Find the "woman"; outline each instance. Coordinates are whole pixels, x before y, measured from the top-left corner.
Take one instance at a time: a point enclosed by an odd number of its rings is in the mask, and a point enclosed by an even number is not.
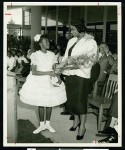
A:
[[[65,80],[67,97],[67,101],[66,106],[69,113],[74,114],[73,126],[68,130],[73,131],[75,131],[78,126],[79,126],[78,135],[77,133],[76,139],[79,140],[83,139],[86,130],[85,125],[85,120],[87,112],[87,108],[88,90],[88,81],[91,76],[91,70],[92,66],[87,67],[81,66],[81,68],[75,65],[72,66],[68,68],[70,69],[63,68],[63,74],[67,75],[66,76]],[[71,33],[72,33],[74,37],[68,41],[67,48],[63,59],[63,63],[67,58],[74,56],[88,55],[90,56],[94,55],[94,57],[92,61],[94,62],[93,65],[97,60],[97,45],[95,39],[94,41],[94,37],[86,33],[87,28],[86,27],[84,23],[84,20],[81,19],[77,24],[71,25]]]
[[[32,133],[36,134],[42,131],[47,129],[51,132],[55,132],[55,129],[52,128],[50,124],[50,121],[52,109],[53,106],[56,106],[66,102],[66,98],[65,87],[63,82],[58,86],[54,86],[51,81],[51,77],[52,77],[56,76],[53,70],[52,71],[52,67],[56,60],[55,61],[55,56],[53,52],[48,51],[47,49],[49,49],[49,41],[46,35],[36,35],[34,39],[35,41],[35,49],[37,50],[36,52],[31,54],[30,59],[31,57],[31,66],[32,70],[28,76],[20,92],[20,97],[21,101],[27,104],[38,106],[38,109],[40,121],[40,126]],[[44,118],[44,112],[46,115],[45,121]],[[46,107],[46,112],[44,111],[44,107]]]

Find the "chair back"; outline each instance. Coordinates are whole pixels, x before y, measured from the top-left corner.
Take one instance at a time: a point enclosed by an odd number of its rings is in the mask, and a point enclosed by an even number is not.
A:
[[[114,74],[110,74],[108,80],[105,84],[104,88],[103,89],[102,96],[108,99],[112,99],[114,95],[115,90],[118,89],[118,75]]]

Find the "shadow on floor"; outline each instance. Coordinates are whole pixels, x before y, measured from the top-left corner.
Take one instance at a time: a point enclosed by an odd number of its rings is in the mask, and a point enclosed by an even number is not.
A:
[[[40,133],[35,135],[36,134],[31,133],[37,128],[28,120],[20,120],[22,119],[18,120],[18,136],[17,143],[53,143],[50,138],[47,138]]]

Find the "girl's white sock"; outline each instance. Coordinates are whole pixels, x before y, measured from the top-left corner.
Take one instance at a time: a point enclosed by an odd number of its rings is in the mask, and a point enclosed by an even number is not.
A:
[[[51,126],[50,123],[50,121],[46,121],[46,126],[45,124],[46,128],[47,129],[51,132],[53,133],[56,132]]]
[[[37,134],[44,130],[45,130],[45,126],[44,122],[40,122],[40,126],[35,130],[34,129],[33,134]]]
[[[46,125],[49,125],[50,123],[50,121],[46,121]]]
[[[45,125],[44,121],[41,122],[40,120],[40,126]]]

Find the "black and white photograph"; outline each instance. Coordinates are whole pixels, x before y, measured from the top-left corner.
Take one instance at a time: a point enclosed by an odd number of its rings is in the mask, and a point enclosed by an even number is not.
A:
[[[94,149],[96,148],[89,149],[83,148],[85,149],[81,148],[27,148],[27,150],[110,150],[108,148],[104,149],[105,148],[101,149]]]
[[[122,39],[121,34],[121,2],[35,2],[4,2],[4,27],[3,29],[4,35],[3,39],[4,43],[4,90],[3,113],[3,143],[4,147],[90,147],[117,147],[122,146],[122,107],[121,66],[121,58],[122,52],[121,43]],[[27,148],[27,150],[35,150],[40,148]],[[58,149],[63,150],[63,148]]]
[[[97,148],[99,149],[95,148],[89,148],[91,149],[85,148],[27,148],[27,150],[115,150],[115,148]]]

